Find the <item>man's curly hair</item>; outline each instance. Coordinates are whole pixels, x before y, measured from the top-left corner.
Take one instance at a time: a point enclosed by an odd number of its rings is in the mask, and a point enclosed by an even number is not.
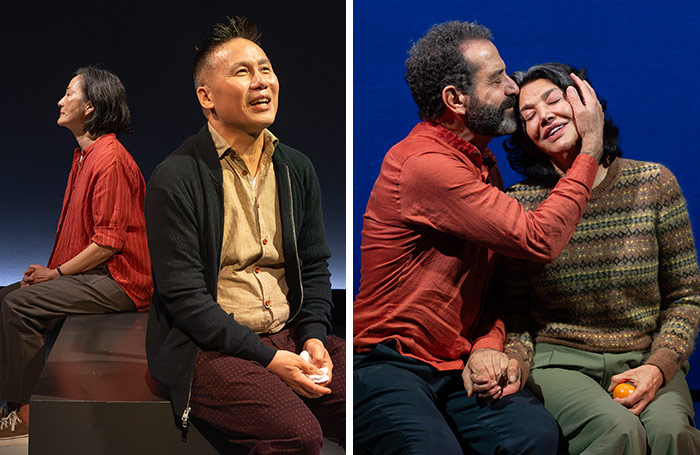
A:
[[[491,40],[491,31],[475,22],[450,21],[432,26],[424,36],[414,43],[409,52],[409,56],[405,62],[406,70],[406,80],[410,88],[414,100],[419,109],[418,115],[423,120],[440,118],[445,108],[442,98],[442,90],[449,85],[453,85],[459,90],[468,94],[473,93],[473,77],[476,70],[475,66],[465,58],[462,52],[462,47],[466,42],[474,40]]]

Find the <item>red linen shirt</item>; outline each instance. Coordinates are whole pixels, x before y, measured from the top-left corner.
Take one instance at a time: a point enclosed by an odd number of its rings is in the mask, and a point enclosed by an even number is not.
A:
[[[526,212],[519,203],[504,193],[495,158],[489,150],[480,151],[474,146],[436,123],[426,122],[417,125],[406,138],[391,148],[384,159],[380,173],[370,196],[365,214],[361,252],[361,285],[354,304],[354,348],[359,351],[367,350],[378,343],[393,339],[400,354],[422,360],[439,370],[462,369],[471,350],[484,347],[502,350],[504,335],[503,323],[493,315],[497,302],[484,305],[485,291],[495,266],[495,254],[545,262],[554,260],[569,241],[587,203],[597,168],[597,162],[589,156],[579,155],[565,178],[561,179],[549,198],[533,212]]]
[[[153,289],[149,254],[147,246],[144,212],[145,183],[140,171],[133,159],[114,134],[108,134],[100,137],[86,149],[76,149],[74,155],[52,253],[47,267],[53,268],[71,259],[92,243],[118,250],[106,263],[111,275],[133,301],[139,310],[147,310]]]

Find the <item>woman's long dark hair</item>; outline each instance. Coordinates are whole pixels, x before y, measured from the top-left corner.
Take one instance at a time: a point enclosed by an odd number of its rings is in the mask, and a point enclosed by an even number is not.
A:
[[[523,119],[519,118],[518,127],[515,133],[503,143],[509,163],[514,170],[534,183],[552,186],[561,178],[552,165],[548,156],[534,145],[526,133]],[[531,67],[527,72],[518,71],[511,74],[511,78],[521,87],[538,79],[547,79],[556,85],[565,93],[568,86],[573,86],[578,90],[569,73],[577,75],[581,80],[588,80],[585,68],[578,70],[568,65],[560,63],[546,63]],[[618,144],[618,130],[607,113],[605,101],[599,98],[605,114],[603,134],[603,155],[600,161],[607,167],[618,157],[622,156],[622,152]]]

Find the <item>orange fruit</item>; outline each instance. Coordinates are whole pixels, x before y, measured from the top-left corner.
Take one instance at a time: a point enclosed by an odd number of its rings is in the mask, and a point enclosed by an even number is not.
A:
[[[619,383],[614,389],[612,393],[613,398],[625,398],[635,391],[636,387],[629,383]]]

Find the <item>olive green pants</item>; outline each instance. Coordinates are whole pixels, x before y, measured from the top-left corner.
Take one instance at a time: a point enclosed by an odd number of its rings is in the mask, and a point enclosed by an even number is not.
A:
[[[560,425],[570,454],[641,455],[648,453],[655,455],[670,454],[700,454],[700,432],[695,427],[692,401],[685,378],[688,367],[687,361],[681,370],[658,391],[653,401],[644,409],[639,417],[612,399],[607,391],[612,376],[641,365],[649,354],[638,351],[619,354],[599,354],[540,342],[535,348],[535,353],[531,369],[532,382],[529,386]]]

